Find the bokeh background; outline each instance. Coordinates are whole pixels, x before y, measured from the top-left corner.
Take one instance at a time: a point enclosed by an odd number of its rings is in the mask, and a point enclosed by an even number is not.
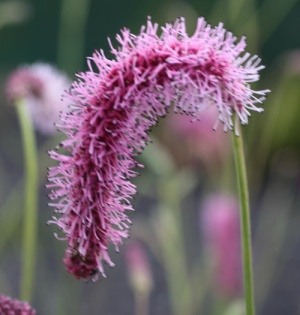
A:
[[[18,298],[20,280],[24,165],[20,131],[14,107],[6,99],[4,88],[8,74],[21,65],[42,61],[51,63],[73,79],[75,72],[86,70],[86,57],[102,47],[109,57],[107,37],[114,38],[121,28],[126,27],[136,34],[149,16],[161,25],[180,16],[185,16],[188,31],[192,34],[198,16],[203,16],[214,26],[221,22],[238,37],[246,34],[249,53],[260,55],[266,67],[256,88],[273,90],[264,105],[265,113],[252,115],[249,126],[242,128],[245,136],[252,216],[256,303],[258,314],[300,314],[300,214],[299,210],[300,168],[300,143],[299,130],[300,105],[300,0],[242,0],[188,1],[155,0],[149,1],[125,0],[121,1],[93,0],[0,0],[0,7],[0,253],[0,292]],[[214,134],[226,147],[203,141],[201,131],[184,132],[168,117],[153,131],[154,141],[139,159],[146,167],[135,181],[140,192],[134,203],[136,212],[129,215],[132,220],[131,238],[117,255],[111,248],[112,259],[117,265],[112,269],[107,268],[107,279],[101,278],[96,283],[79,281],[67,273],[62,262],[66,245],[53,236],[53,227],[47,227],[46,222],[52,217],[52,210],[47,205],[46,168],[52,164],[46,151],[57,146],[60,135],[48,137],[37,132],[40,177],[38,251],[34,296],[32,302],[38,313],[43,315],[86,314],[124,315],[129,314],[145,315],[147,308],[152,315],[183,314],[241,314],[241,292],[223,292],[215,283],[218,264],[206,239],[202,213],[207,197],[228,194],[235,196],[236,190],[229,135]],[[125,254],[131,242],[135,241],[144,249],[148,263],[150,284],[143,302],[131,283]],[[211,227],[212,231],[217,233],[221,227]],[[234,270],[239,275],[238,266]]]

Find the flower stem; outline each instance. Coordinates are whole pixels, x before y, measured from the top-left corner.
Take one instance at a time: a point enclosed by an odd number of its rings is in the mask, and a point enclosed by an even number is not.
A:
[[[180,202],[181,201],[180,188],[178,177],[174,176],[170,178],[170,176],[161,177],[161,182],[159,186],[160,196],[159,194],[160,207],[159,205],[161,223],[164,225],[163,234],[161,237],[161,243],[163,254],[163,258],[166,270],[167,280],[171,296],[171,302],[173,309],[173,314],[177,315],[187,313],[185,314],[190,314],[189,309],[191,305],[190,301],[192,293],[188,281],[188,271],[185,253],[184,235],[183,231]]]
[[[244,288],[246,315],[255,315],[254,300],[253,280],[252,261],[251,236],[250,215],[249,200],[247,178],[245,161],[243,143],[242,135],[239,129],[239,136],[236,136],[232,131],[232,137],[234,156],[238,188],[240,204],[241,228],[242,249],[243,267],[243,276]],[[240,125],[238,127],[240,130]]]
[[[23,100],[19,99],[16,103],[16,107],[21,130],[24,154],[25,166],[25,193],[23,233],[23,242],[22,265],[21,293],[20,294],[21,299],[29,302],[31,300],[33,287],[34,274],[36,259],[37,209],[38,167],[37,152],[35,134],[32,125],[31,118],[25,105]]]

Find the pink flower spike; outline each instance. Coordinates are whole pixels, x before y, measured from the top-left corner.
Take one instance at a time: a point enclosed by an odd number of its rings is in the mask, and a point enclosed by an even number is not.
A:
[[[104,274],[102,262],[104,261],[113,266],[108,254],[108,247],[111,242],[117,249],[128,234],[129,220],[125,211],[133,209],[130,202],[132,197],[136,192],[136,187],[128,180],[138,174],[132,170],[138,165],[135,158],[149,142],[148,132],[157,122],[159,118],[166,115],[173,103],[175,112],[184,113],[197,118],[202,111],[210,106],[215,106],[219,113],[218,118],[224,125],[225,130],[233,128],[232,115],[236,113],[236,119],[240,119],[243,124],[247,124],[250,111],[263,111],[256,105],[261,104],[267,91],[253,91],[248,82],[258,81],[259,60],[256,56],[251,57],[243,51],[246,45],[244,37],[237,44],[235,37],[224,29],[221,23],[214,29],[200,17],[195,33],[190,37],[186,34],[184,18],[176,20],[174,24],[166,24],[158,36],[158,25],[149,19],[146,26],[142,27],[139,35],[134,35],[126,28],[116,37],[120,45],[116,50],[111,44],[111,50],[116,59],[108,60],[101,49],[88,59],[89,71],[77,75],[78,79],[73,84],[66,98],[69,100],[71,111],[62,115],[62,123],[59,127],[69,138],[60,144],[66,152],[59,153],[51,151],[50,156],[60,164],[51,168],[48,175],[49,180],[50,196],[58,214],[51,222],[57,225],[66,236],[68,244],[65,261],[68,270],[78,278],[86,279],[98,271]]]
[[[0,294],[0,314],[3,315],[35,315],[36,311],[26,302],[22,302],[11,298],[12,297],[5,296]]]

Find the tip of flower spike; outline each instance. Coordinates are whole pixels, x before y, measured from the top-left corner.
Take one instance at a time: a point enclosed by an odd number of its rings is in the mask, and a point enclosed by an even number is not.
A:
[[[97,282],[99,278],[99,274],[98,273],[96,274],[95,275],[91,277],[91,281],[93,282]]]

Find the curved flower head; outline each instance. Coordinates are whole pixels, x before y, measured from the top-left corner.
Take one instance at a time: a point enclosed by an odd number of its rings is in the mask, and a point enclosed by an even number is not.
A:
[[[246,44],[244,37],[236,44],[236,38],[224,29],[222,23],[214,29],[200,17],[195,33],[190,38],[186,32],[184,19],[179,19],[173,24],[167,24],[158,36],[158,26],[149,19],[146,26],[142,27],[139,35],[133,35],[125,28],[117,38],[120,48],[110,48],[115,57],[112,61],[106,58],[103,51],[96,52],[88,60],[89,71],[77,75],[78,79],[73,84],[66,98],[70,105],[70,111],[62,116],[61,130],[69,138],[61,143],[64,152],[51,151],[49,155],[60,163],[56,166],[51,168],[48,177],[50,182],[48,186],[51,190],[50,197],[57,216],[51,222],[56,224],[63,232],[68,243],[65,261],[68,270],[79,278],[88,278],[99,270],[104,273],[102,261],[114,266],[108,255],[108,244],[113,243],[117,250],[123,238],[128,236],[129,220],[125,211],[133,209],[130,201],[137,188],[128,180],[137,174],[133,169],[139,166],[135,158],[149,141],[148,132],[157,122],[159,118],[165,116],[173,103],[175,112],[185,113],[196,118],[206,107],[215,106],[219,111],[219,119],[224,125],[224,129],[233,128],[232,116],[235,112],[243,124],[247,124],[250,110],[261,111],[256,105],[262,102],[263,96],[267,91],[253,91],[248,84],[259,79],[258,71],[264,67],[259,65],[260,60],[244,52]]]
[[[17,300],[12,299],[11,297],[5,296],[0,294],[0,314],[3,315],[35,315],[36,313],[34,309],[26,302],[22,302]]]
[[[34,124],[37,130],[44,134],[53,134],[56,130],[55,123],[59,122],[59,114],[63,109],[64,105],[60,97],[69,86],[68,78],[50,65],[45,63],[36,63],[31,65],[21,67],[12,72],[6,83],[6,93],[9,100],[14,102],[18,99],[24,99],[28,107]]]

